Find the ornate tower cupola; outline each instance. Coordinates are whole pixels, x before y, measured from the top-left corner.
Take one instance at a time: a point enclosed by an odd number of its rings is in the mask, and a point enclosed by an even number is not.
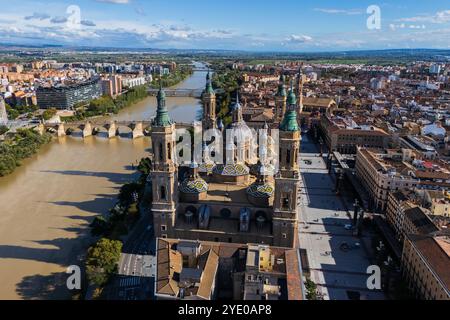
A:
[[[277,92],[275,96],[275,103],[276,107],[274,119],[275,119],[275,122],[280,122],[286,110],[286,105],[287,97],[285,85],[285,76],[282,74],[280,77],[280,79]]]
[[[212,86],[211,76],[209,70],[206,77],[206,85],[205,90],[203,94],[203,119],[202,124],[204,130],[212,129],[216,129],[216,96]]]
[[[292,132],[299,131],[299,128],[297,120],[297,111],[296,113],[297,102],[296,95],[295,95],[292,82],[291,83],[291,87],[288,95],[287,102],[287,108],[284,114],[283,119],[280,125],[280,130],[284,131],[288,131]]]
[[[175,222],[176,204],[178,199],[177,186],[177,168],[175,162],[175,148],[176,144],[175,137],[175,124],[171,119],[166,108],[165,93],[160,83],[160,89],[157,96],[157,112],[152,124],[152,131],[151,135],[153,155],[152,168],[150,175],[152,186],[152,204],[151,208],[155,232],[156,237],[169,237],[173,235],[173,227]]]
[[[165,127],[173,124],[173,122],[170,117],[168,113],[168,111],[166,107],[166,96],[161,83],[160,84],[160,90],[158,91],[157,98],[157,111],[156,116],[154,120],[153,126]]]

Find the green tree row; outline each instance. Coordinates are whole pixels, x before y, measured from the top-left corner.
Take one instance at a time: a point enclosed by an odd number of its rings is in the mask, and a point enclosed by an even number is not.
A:
[[[92,235],[101,237],[100,240],[88,249],[86,264],[86,270],[89,282],[103,288],[117,271],[117,265],[120,258],[122,247],[122,243],[119,239],[122,235],[127,234],[128,230],[139,218],[139,206],[144,192],[147,177],[150,171],[151,163],[150,158],[143,158],[140,162],[137,168],[140,173],[140,177],[134,182],[124,184],[121,188],[118,197],[118,202],[107,217],[101,216],[96,217],[90,225]]]
[[[8,116],[9,120],[13,120],[17,119],[21,114],[29,113],[30,115],[37,110],[38,110],[38,106],[31,105],[29,106],[22,106],[18,105],[13,107],[8,104],[5,104],[6,109]]]
[[[217,112],[218,118],[222,119],[225,126],[231,123],[232,119],[229,113],[229,108],[232,98],[232,96],[238,89],[240,85],[240,73],[238,70],[226,69],[217,69],[214,74],[212,80],[213,87],[216,89],[222,89],[220,90],[216,90]]]
[[[183,81],[193,73],[193,71],[191,67],[186,66],[182,66],[177,69],[171,73],[167,75],[163,75],[161,78],[162,86],[165,87],[171,87]],[[154,78],[150,85],[151,88],[156,89],[154,88],[159,88],[160,84],[159,80],[159,74],[158,76]]]
[[[0,144],[0,176],[4,176],[11,173],[21,164],[21,160],[28,158],[37,152],[41,146],[50,142],[51,140],[51,135],[47,133],[41,135],[33,130],[31,129],[19,129],[17,133],[11,138],[6,140]]]

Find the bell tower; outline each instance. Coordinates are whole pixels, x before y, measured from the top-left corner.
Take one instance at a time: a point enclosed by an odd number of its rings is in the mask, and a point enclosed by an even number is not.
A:
[[[177,168],[175,160],[175,125],[169,116],[165,102],[165,94],[161,85],[157,97],[158,100],[157,113],[152,123],[152,131],[151,135],[153,155],[152,168],[150,175],[152,186],[152,193],[153,199],[151,209],[153,217],[155,236],[165,238],[173,236],[173,228],[175,223],[176,213],[176,205],[178,200],[177,189],[177,181],[176,176],[177,172]]]
[[[216,96],[212,86],[211,76],[209,71],[206,78],[206,87],[202,97],[203,101],[203,119],[202,123],[203,127],[203,130],[214,129],[216,128]]]
[[[274,243],[275,246],[292,247],[296,246],[298,230],[298,202],[299,172],[298,155],[300,148],[301,132],[297,120],[297,102],[292,83],[287,100],[287,109],[279,128],[279,140],[280,150],[279,155],[280,159],[279,164],[279,170],[275,177],[275,188],[274,211],[272,221],[273,225]]]
[[[285,86],[285,76],[282,74],[280,77],[279,83],[278,90],[275,96],[275,105],[276,109],[275,112],[274,119],[276,123],[280,123],[286,110],[287,96]]]

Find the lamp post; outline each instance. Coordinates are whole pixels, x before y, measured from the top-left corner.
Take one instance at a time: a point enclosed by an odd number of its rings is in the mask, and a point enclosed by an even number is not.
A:
[[[359,205],[358,199],[355,199],[354,206],[354,207],[353,224],[356,225],[358,217]]]

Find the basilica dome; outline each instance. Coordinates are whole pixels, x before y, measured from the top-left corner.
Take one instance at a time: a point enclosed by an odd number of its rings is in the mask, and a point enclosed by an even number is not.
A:
[[[197,194],[205,192],[209,191],[208,190],[208,184],[201,178],[197,178],[193,180],[188,178],[181,183],[179,188],[181,192],[188,194]]]
[[[248,175],[250,170],[249,169],[245,164],[238,163],[236,164],[225,164],[227,165],[222,164],[216,165],[213,170],[214,173],[223,176],[241,176]]]
[[[273,184],[267,183],[261,184],[257,184],[255,183],[248,187],[246,191],[248,195],[250,195],[256,198],[270,198],[274,193],[274,188]]]

